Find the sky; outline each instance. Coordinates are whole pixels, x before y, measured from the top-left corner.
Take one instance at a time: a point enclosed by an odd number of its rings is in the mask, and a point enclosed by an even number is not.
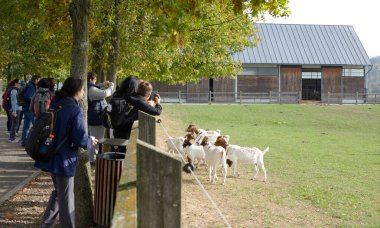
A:
[[[369,57],[380,56],[380,0],[290,0],[289,5],[292,14],[287,18],[273,18],[267,15],[265,23],[306,24],[316,24],[339,25],[352,25],[354,28],[366,51]]]

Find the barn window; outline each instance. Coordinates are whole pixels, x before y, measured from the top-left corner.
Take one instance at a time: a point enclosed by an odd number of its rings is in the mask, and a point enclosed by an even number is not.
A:
[[[321,72],[317,71],[311,71],[307,72],[302,72],[302,79],[321,79]]]
[[[360,77],[364,77],[364,69],[362,68],[344,68],[343,71],[343,76]]]
[[[238,75],[242,75],[259,76],[278,76],[278,68],[276,67],[244,67],[244,71]]]

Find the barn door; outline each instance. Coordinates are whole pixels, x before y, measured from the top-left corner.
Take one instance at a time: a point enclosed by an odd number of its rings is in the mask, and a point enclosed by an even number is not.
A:
[[[342,91],[342,68],[338,67],[326,67],[322,69],[322,102],[327,102],[328,96],[328,92],[332,93],[331,94],[331,98],[330,102],[339,103],[340,103],[341,97],[340,99],[340,95]]]
[[[209,101],[209,79],[207,78],[208,79],[203,79],[197,84],[187,84],[187,102],[203,103]]]

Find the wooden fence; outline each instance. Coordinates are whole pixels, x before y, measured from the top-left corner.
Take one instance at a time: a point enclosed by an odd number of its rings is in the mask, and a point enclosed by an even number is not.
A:
[[[160,92],[162,103],[232,103],[247,104],[251,103],[258,104],[289,104],[302,103],[302,92],[278,92],[274,91],[257,93],[237,92],[239,93],[231,92],[220,92],[196,93],[188,93],[179,91],[177,92]],[[323,95],[322,98],[321,103],[332,104],[380,104],[380,93],[327,93],[327,95]]]
[[[139,227],[143,228],[148,227],[181,227],[181,162],[167,153],[156,147],[156,118],[147,114],[139,112],[139,122],[134,124],[128,146],[118,190],[114,215],[112,223],[112,227]]]

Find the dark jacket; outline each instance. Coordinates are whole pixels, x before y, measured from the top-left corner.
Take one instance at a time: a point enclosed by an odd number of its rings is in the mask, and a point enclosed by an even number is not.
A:
[[[56,146],[63,140],[66,135],[70,135],[68,139],[57,153],[53,159],[46,163],[39,162],[35,162],[35,167],[39,168],[44,171],[50,172],[59,175],[70,177],[75,175],[76,166],[78,149],[80,147],[84,149],[88,149],[92,146],[92,142],[86,132],[84,119],[82,110],[75,99],[70,97],[65,97],[56,102],[52,102],[51,109],[70,102],[73,104],[63,108],[58,114],[54,131],[55,136],[53,140],[54,145]]]
[[[103,110],[107,107],[107,103],[104,99],[98,100],[91,100],[90,96],[89,98],[88,96],[88,125],[94,126],[98,126],[103,124],[103,120],[102,116]],[[88,82],[88,92],[90,89],[90,87],[95,87],[99,89],[100,89],[100,87]]]
[[[133,93],[132,95],[126,98],[128,104],[132,106],[133,107],[132,109],[126,117],[126,124],[123,126],[119,128],[115,128],[114,130],[114,134],[115,138],[129,139],[130,133],[133,125],[133,121],[138,120],[138,112],[141,111],[145,112],[148,114],[156,116],[161,114],[162,110],[162,106],[159,104],[154,105],[156,106],[151,106],[146,100],[144,97],[136,93]]]
[[[25,105],[23,107],[23,111],[29,111],[30,103],[33,97],[36,92],[36,88],[37,88],[35,84],[31,81],[30,80],[26,86],[25,95],[24,93]]]

